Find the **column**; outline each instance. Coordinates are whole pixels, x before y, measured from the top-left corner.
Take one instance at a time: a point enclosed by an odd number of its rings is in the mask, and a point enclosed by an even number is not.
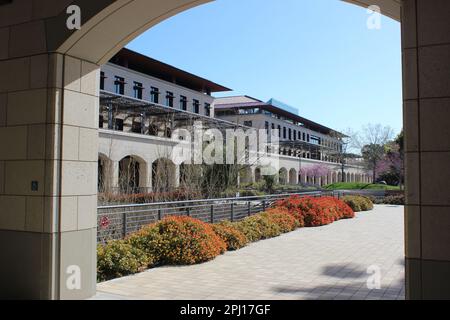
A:
[[[407,297],[411,299],[450,299],[450,195],[448,191],[450,186],[450,133],[448,129],[450,122],[450,39],[450,0],[404,0],[402,12],[403,83],[406,161],[406,213],[405,217],[406,251],[406,269]]]
[[[98,141],[98,89],[99,67],[90,63],[58,54],[34,54],[42,48],[28,48],[25,34],[29,34],[31,45],[45,47],[43,20],[8,28],[12,39],[21,39],[21,43],[12,41],[9,46],[10,55],[0,60],[0,151],[0,209],[0,268],[1,298],[54,299],[74,299],[90,297],[95,293],[96,279],[96,228]]]

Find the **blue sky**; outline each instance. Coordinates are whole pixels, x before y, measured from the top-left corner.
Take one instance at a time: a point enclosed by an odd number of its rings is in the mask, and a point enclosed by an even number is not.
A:
[[[393,127],[397,133],[402,127],[401,61],[400,24],[386,17],[382,17],[380,30],[368,30],[366,23],[369,16],[365,9],[336,0],[217,0],[211,3],[189,10],[159,24],[130,43],[127,47],[234,89],[231,95],[244,94],[266,101],[273,97],[297,108],[302,116],[339,130],[350,128],[358,131],[366,123],[379,123]]]

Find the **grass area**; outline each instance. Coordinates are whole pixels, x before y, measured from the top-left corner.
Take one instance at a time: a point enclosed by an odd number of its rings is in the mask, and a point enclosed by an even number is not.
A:
[[[376,184],[356,183],[335,183],[329,185],[325,187],[325,189],[330,190],[400,190],[400,187],[396,186],[392,186],[380,184]]]

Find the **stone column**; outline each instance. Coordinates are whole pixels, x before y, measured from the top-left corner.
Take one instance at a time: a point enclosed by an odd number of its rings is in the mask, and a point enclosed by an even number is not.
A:
[[[175,165],[174,180],[175,187],[178,188],[180,185],[180,167],[179,165]]]
[[[112,178],[111,183],[113,193],[114,192],[118,192],[119,188],[119,161],[112,161],[111,167],[112,173],[111,171]]]
[[[450,195],[449,191],[450,181],[450,133],[448,129],[450,121],[450,0],[404,0],[402,13],[403,84],[406,154],[406,198],[407,202],[405,220],[406,248],[406,267],[407,299],[450,299]]]
[[[72,299],[89,297],[95,293],[96,279],[96,225],[98,146],[98,89],[99,67],[85,61],[58,54],[36,54],[39,50],[32,46],[45,46],[43,22],[37,21],[7,28],[10,34],[9,55],[2,54],[0,64],[0,121],[0,227],[0,268],[1,298],[58,299]]]

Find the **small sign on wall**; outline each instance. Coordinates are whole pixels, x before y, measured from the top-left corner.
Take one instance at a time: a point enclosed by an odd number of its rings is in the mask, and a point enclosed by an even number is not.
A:
[[[39,185],[38,181],[32,181],[31,184],[31,191],[36,192],[39,190]]]

